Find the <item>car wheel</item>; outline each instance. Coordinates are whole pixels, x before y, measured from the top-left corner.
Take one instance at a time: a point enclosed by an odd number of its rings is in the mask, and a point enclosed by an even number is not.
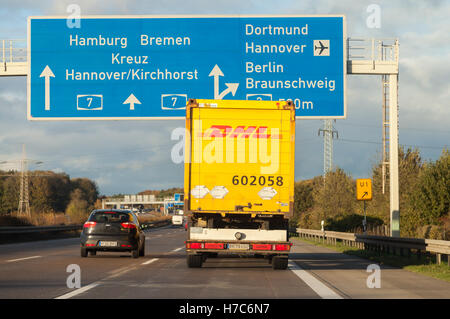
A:
[[[139,256],[145,256],[145,240],[142,244],[141,249],[139,251]]]
[[[88,253],[86,249],[87,248],[82,247],[80,251],[81,253],[81,257],[85,258],[85,256],[86,258]]]
[[[139,249],[134,249],[136,250],[132,250],[132,258],[138,258],[139,256]]]
[[[95,250],[91,250],[90,252],[89,250],[89,255],[91,256],[95,256],[96,255],[96,251]]]

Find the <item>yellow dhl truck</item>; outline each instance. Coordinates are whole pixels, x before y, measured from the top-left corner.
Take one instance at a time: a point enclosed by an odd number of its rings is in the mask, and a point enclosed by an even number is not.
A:
[[[256,255],[268,259],[274,269],[286,269],[288,264],[288,255],[290,250],[288,218],[293,216],[294,189],[295,137],[295,108],[291,101],[192,100],[187,103],[186,112],[185,161],[184,185],[185,197],[185,211],[188,216],[188,229],[186,245],[188,267],[200,267],[207,258],[215,257],[220,254]]]

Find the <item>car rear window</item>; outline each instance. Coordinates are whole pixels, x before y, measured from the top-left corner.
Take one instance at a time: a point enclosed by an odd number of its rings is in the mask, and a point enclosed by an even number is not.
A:
[[[129,213],[109,211],[104,211],[106,212],[96,212],[91,215],[89,219],[89,221],[94,221],[100,223],[117,223],[128,222],[130,219]]]

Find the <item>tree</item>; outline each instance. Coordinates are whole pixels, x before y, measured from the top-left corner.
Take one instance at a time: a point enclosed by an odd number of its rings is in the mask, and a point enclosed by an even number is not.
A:
[[[90,205],[88,206],[94,206],[99,194],[98,189],[96,183],[86,178],[77,178],[71,180],[72,189],[74,190],[78,189],[80,190],[82,194],[82,198]]]
[[[50,199],[52,195],[48,180],[46,177],[37,176],[29,178],[30,201],[30,205],[33,209],[34,212],[48,212],[53,210],[51,204]]]
[[[2,213],[9,213],[17,211],[18,207],[19,199],[19,191],[20,189],[19,184],[19,180],[16,176],[12,176],[6,178],[2,184],[3,188],[2,201],[1,199],[2,207]]]
[[[356,209],[355,190],[355,181],[341,169],[337,168],[336,170],[328,173],[324,178],[321,176],[315,178],[308,183],[306,182],[301,182],[296,185],[296,200],[295,205],[298,221],[298,226],[308,228],[320,229],[320,225],[322,220],[326,221],[326,225],[332,225],[336,220],[340,220],[348,216],[354,214]]]
[[[294,215],[290,221],[291,226],[295,226],[306,227],[310,224],[310,218],[309,211],[314,205],[314,200],[313,193],[315,184],[320,183],[321,178],[316,178],[309,180],[300,181],[295,183],[294,190]]]
[[[412,195],[417,187],[419,180],[419,176],[423,168],[423,162],[421,158],[419,150],[409,148],[405,151],[404,147],[399,147],[399,193],[400,215],[400,224],[401,236],[406,237],[413,237],[416,235],[417,227],[421,224],[416,212],[411,204]],[[385,194],[382,194],[382,164],[374,166],[372,175],[373,181],[373,200],[367,203],[367,211],[368,215],[382,219],[385,224],[390,224],[390,218],[389,169],[386,175],[386,183]]]
[[[68,215],[72,223],[80,223],[86,220],[89,215],[90,211],[89,210],[89,206],[88,202],[84,199],[84,195],[82,190],[77,188],[71,194],[71,200],[66,210],[66,215]]]
[[[448,219],[450,203],[450,155],[448,150],[444,150],[440,158],[434,163],[426,163],[423,171],[418,180],[417,186],[412,195],[412,199],[413,207],[417,210],[420,221],[423,225],[438,225],[441,219]]]
[[[326,174],[323,187],[320,187],[316,190],[314,198],[322,214],[323,221],[329,218],[342,217],[346,215],[354,213],[356,201],[355,200],[356,196],[355,191],[355,181],[341,169],[337,167],[337,169]]]

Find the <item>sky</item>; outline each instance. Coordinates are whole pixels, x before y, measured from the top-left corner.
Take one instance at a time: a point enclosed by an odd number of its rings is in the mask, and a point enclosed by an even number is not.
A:
[[[195,1],[191,0],[157,1],[62,1],[2,0],[0,11],[0,39],[26,39],[27,16],[66,15],[68,4],[79,4],[82,15],[140,15],[167,14],[173,15],[198,14],[202,15],[223,14],[282,14],[287,15],[342,14],[346,16],[348,38],[398,38],[400,45],[399,74],[399,143],[405,147],[418,148],[424,160],[437,160],[450,139],[450,20],[450,1],[304,1],[284,0],[236,1]],[[0,77],[0,164],[0,169],[17,169],[22,150],[22,144],[26,145],[27,158],[42,163],[30,162],[30,169],[51,170],[57,172],[65,172],[72,177],[88,177],[96,182],[101,194],[108,195],[119,193],[131,194],[150,189],[163,189],[183,186],[183,164],[175,164],[171,158],[171,150],[178,141],[171,140],[172,130],[184,126],[183,120],[153,121],[59,121],[29,122],[26,116],[26,77]],[[333,165],[343,169],[354,178],[366,178],[371,176],[372,167],[381,160],[382,140],[382,106],[381,77],[377,75],[347,75],[347,118],[337,120],[333,125],[339,136],[334,140]],[[311,178],[323,174],[323,138],[318,133],[323,124],[322,120],[296,120],[296,151],[295,174],[296,180]],[[374,6],[379,10],[379,20],[373,20]]]

